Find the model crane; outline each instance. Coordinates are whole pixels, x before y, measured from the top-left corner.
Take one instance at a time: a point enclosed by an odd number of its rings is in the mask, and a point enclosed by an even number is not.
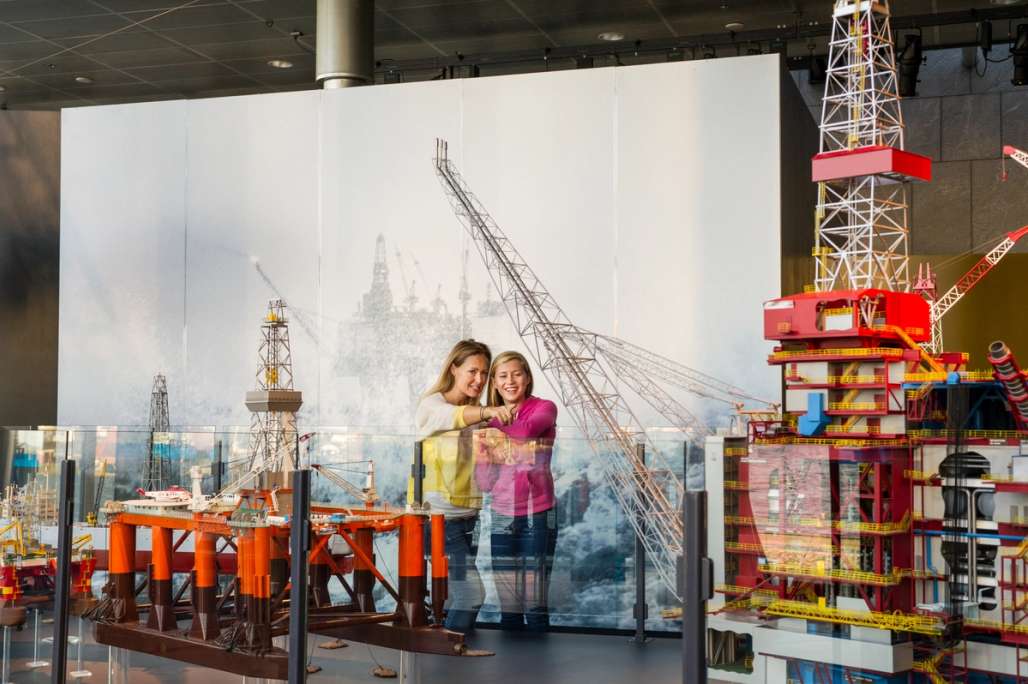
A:
[[[575,326],[469,188],[449,159],[447,142],[436,140],[435,169],[452,208],[476,245],[517,331],[591,446],[605,459],[605,472],[614,494],[651,558],[662,581],[677,596],[679,592],[676,579],[676,564],[682,548],[683,530],[679,512],[685,486],[673,473],[662,453],[653,447],[611,376],[633,380],[643,397],[661,407],[685,428],[706,429],[677,402],[665,403],[668,393],[661,391],[654,399],[652,378],[628,360],[643,351],[613,338],[604,337]],[[680,377],[699,388],[698,376],[678,368]],[[652,455],[649,466],[643,461],[636,445],[645,444]],[[721,384],[722,394],[731,386]]]
[[[1001,158],[1003,165],[1003,169],[1001,175],[1001,180],[1007,180],[1007,173],[1005,167],[1005,158],[1009,157],[1022,166],[1028,169],[1028,153],[1015,147],[1006,144],[1003,148],[1003,154]]]
[[[735,386],[631,343],[612,336],[596,335],[597,350],[620,381],[637,394],[673,426],[681,430],[694,442],[701,443],[705,436],[715,434],[715,430],[687,409],[663,388],[668,385],[678,388],[698,397],[727,404],[739,410],[747,402],[756,402],[776,412],[779,404],[756,397]]]

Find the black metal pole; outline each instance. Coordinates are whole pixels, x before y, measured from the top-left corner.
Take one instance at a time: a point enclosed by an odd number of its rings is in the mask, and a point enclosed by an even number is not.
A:
[[[683,552],[679,582],[682,598],[683,683],[690,684],[707,681],[706,643],[706,602],[713,594],[713,563],[706,556],[706,542],[707,503],[705,491],[685,491],[683,509]]]
[[[70,435],[66,435],[65,459],[61,462],[59,475],[58,526],[58,542],[55,587],[53,652],[51,681],[55,684],[64,684],[66,678],[70,603],[70,569],[72,552],[75,470],[75,462],[67,459]]]
[[[307,647],[308,583],[307,570],[308,566],[310,505],[310,470],[294,470],[293,475],[293,508],[291,521],[290,542],[291,562],[290,621],[288,659],[288,684],[302,684],[306,681]]]
[[[223,443],[221,439],[216,439],[216,456],[212,474],[214,481],[214,485],[213,492],[220,492],[222,489],[222,479],[223,475],[222,471],[223,467],[222,458],[222,445]]]
[[[411,475],[413,483],[413,503],[418,506],[423,505],[423,481],[424,477],[423,450],[423,444],[421,440],[415,441],[414,452],[414,459],[411,468]]]
[[[635,589],[635,603],[633,609],[633,616],[635,620],[635,633],[632,639],[634,643],[641,644],[646,643],[645,625],[648,614],[646,595],[646,551],[642,536],[645,532],[647,511],[641,509],[638,513],[639,518],[637,522],[639,529],[635,537],[634,559]],[[645,444],[636,444],[637,455],[641,466],[645,468],[646,453]],[[637,478],[636,485],[638,489],[641,485],[641,478]]]

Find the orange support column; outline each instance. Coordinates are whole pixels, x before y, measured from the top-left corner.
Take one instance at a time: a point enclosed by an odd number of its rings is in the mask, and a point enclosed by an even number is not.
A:
[[[401,519],[399,534],[399,585],[398,590],[401,605],[407,626],[416,627],[427,625],[427,616],[425,610],[426,581],[425,572],[423,517],[406,513]]]
[[[271,527],[256,527],[253,531],[251,603],[248,618],[252,628],[251,647],[261,653],[271,649],[271,579],[270,572],[272,537]]]
[[[433,616],[437,625],[443,624],[443,616],[446,599],[448,598],[448,558],[445,552],[445,520],[443,515],[434,513],[431,517],[431,564],[432,574],[431,597]]]
[[[288,534],[274,533],[271,538],[270,565],[270,593],[273,598],[279,595],[285,588],[289,578]]]
[[[151,529],[151,563],[149,569],[149,594],[151,601],[151,607],[148,614],[147,627],[161,631],[168,631],[177,628],[172,600],[172,529],[153,525]]]
[[[254,576],[254,560],[253,556],[254,540],[252,531],[245,530],[236,538],[237,558],[237,618],[242,621],[248,621],[252,607]]]
[[[216,639],[220,633],[217,610],[217,601],[218,581],[215,561],[217,535],[197,530],[195,537],[194,564],[192,590],[193,617],[189,635],[208,641]]]
[[[115,521],[109,525],[110,550],[109,555],[109,569],[110,581],[113,587],[111,596],[113,604],[114,621],[119,623],[136,622],[138,618],[135,596],[135,566],[136,532],[135,526]]]
[[[375,612],[375,603],[373,593],[375,578],[371,566],[363,561],[360,555],[354,554],[354,592],[356,596],[358,607],[361,612]],[[371,562],[375,562],[373,538],[373,531],[369,528],[362,528],[357,530],[353,536],[354,542]]]
[[[331,569],[327,559],[328,554],[327,543],[318,548],[318,542],[322,538],[312,538],[312,548],[317,548],[310,553],[309,570],[309,588],[315,606],[320,607],[330,605],[331,601],[328,589],[328,583],[331,576]]]

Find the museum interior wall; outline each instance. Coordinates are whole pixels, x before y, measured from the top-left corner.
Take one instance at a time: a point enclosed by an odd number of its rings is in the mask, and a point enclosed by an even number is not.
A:
[[[594,331],[617,335],[700,369],[772,394],[774,374],[760,364],[760,301],[778,293],[781,245],[783,206],[795,201],[803,214],[810,194],[786,196],[781,159],[781,78],[776,56],[353,89],[66,110],[63,125],[62,272],[59,419],[62,424],[145,424],[149,385],[155,372],[167,374],[173,425],[239,425],[247,421],[241,395],[253,382],[257,345],[253,325],[272,296],[290,303],[295,384],[305,393],[301,420],[314,426],[408,426],[413,404],[454,338],[472,336],[503,350],[521,345],[490,285],[480,259],[452,214],[432,170],[433,138],[444,137],[464,177],[575,323]],[[95,402],[93,387],[109,387],[107,402]],[[729,300],[754,302],[753,306],[724,307]]]
[[[0,372],[9,388],[17,388],[0,396],[0,425],[54,424],[57,417],[57,331],[59,263],[60,140],[60,113],[0,111],[0,273],[0,301],[4,323],[0,327]]]

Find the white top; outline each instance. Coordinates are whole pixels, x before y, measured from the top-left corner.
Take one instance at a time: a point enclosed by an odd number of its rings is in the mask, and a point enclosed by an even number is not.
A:
[[[420,400],[416,409],[415,421],[418,439],[423,439],[446,432],[462,429],[465,425],[462,416],[462,406],[450,404],[445,399],[442,393],[438,392],[424,397]],[[456,506],[449,502],[441,492],[430,491],[424,494],[424,500],[432,510],[442,513],[446,519],[468,518],[478,514],[480,509]]]

